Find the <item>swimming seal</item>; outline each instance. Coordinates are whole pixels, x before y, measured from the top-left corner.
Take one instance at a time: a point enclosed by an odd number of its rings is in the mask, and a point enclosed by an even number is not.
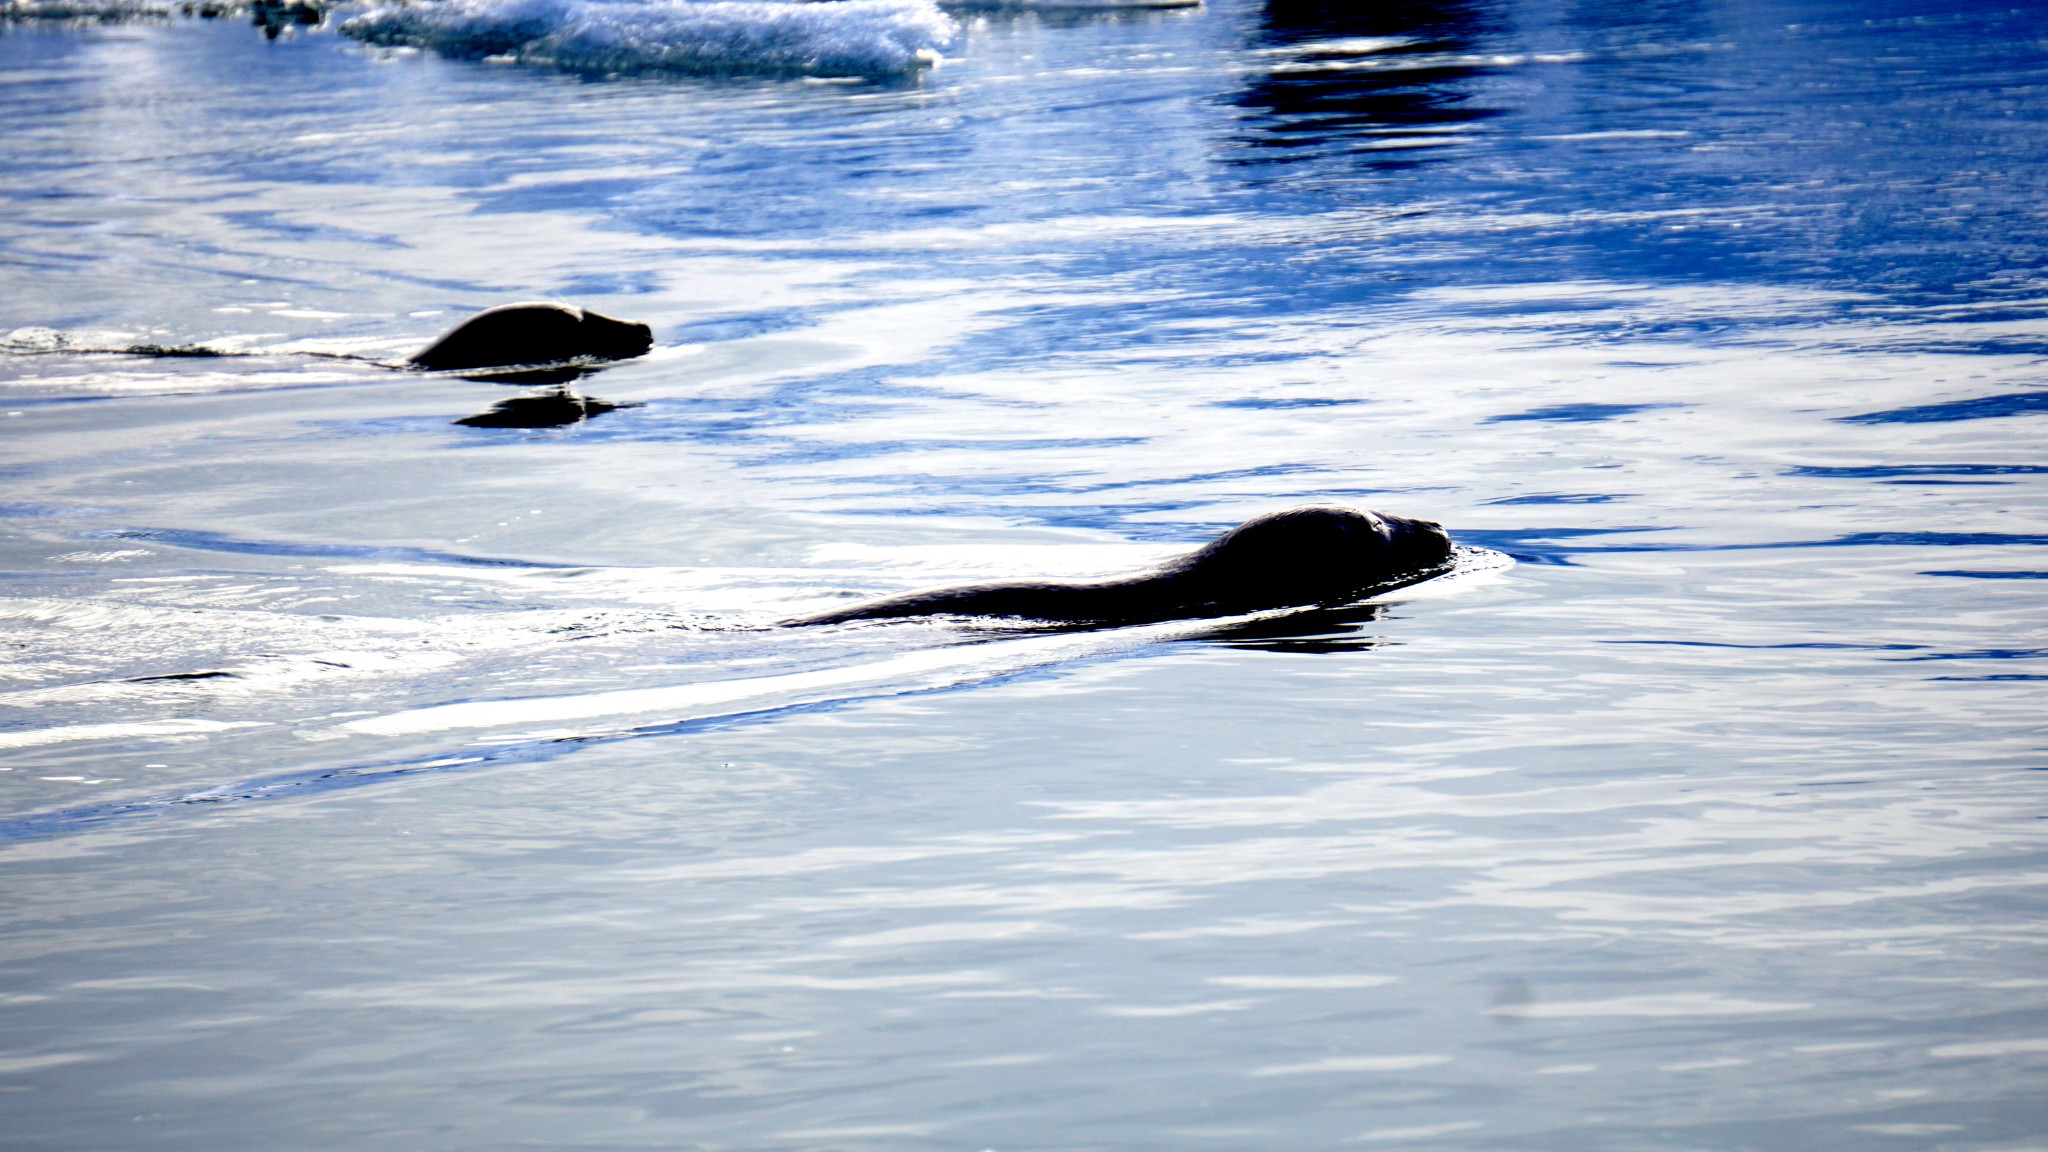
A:
[[[1071,624],[1126,625],[1186,618],[1229,616],[1284,608],[1337,605],[1437,576],[1451,567],[1452,547],[1449,535],[1435,522],[1339,507],[1310,506],[1259,517],[1237,527],[1201,549],[1153,571],[1121,579],[1094,583],[1000,583],[912,593],[784,623],[797,626],[929,615],[1012,617]]]
[[[581,360],[623,360],[643,355],[653,347],[652,330],[644,323],[619,320],[575,307],[552,303],[530,302],[497,306],[474,315],[407,360],[410,365],[427,370],[453,371],[553,364]]]

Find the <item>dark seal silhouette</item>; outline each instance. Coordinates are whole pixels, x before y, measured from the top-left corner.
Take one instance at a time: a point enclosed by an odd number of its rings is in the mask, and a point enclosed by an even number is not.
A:
[[[1128,625],[1186,618],[1230,616],[1284,608],[1340,605],[1441,574],[1452,566],[1452,546],[1448,534],[1434,522],[1338,507],[1312,506],[1259,517],[1234,529],[1203,548],[1151,572],[1101,583],[1024,582],[981,585],[913,593],[784,623],[795,626],[930,615],[1009,617],[1081,625]]]
[[[519,303],[490,308],[466,320],[407,361],[415,367],[437,371],[457,371],[557,364],[574,361],[621,360],[643,355],[653,347],[652,331],[647,324],[619,320],[572,306],[550,303]]]

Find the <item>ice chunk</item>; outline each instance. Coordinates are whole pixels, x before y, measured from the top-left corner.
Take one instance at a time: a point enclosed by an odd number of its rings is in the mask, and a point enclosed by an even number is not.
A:
[[[163,18],[177,16],[212,18],[249,16],[274,34],[291,25],[315,25],[337,0],[0,0],[0,21],[93,21],[112,22]]]
[[[343,34],[375,44],[417,46],[464,58],[507,57],[523,62],[591,72],[792,73],[832,75],[880,75],[910,73],[933,63],[958,32],[955,23],[931,0],[542,0],[396,0],[351,16],[340,25]]]
[[[0,0],[0,21],[56,20],[103,21],[170,16],[182,11],[181,5],[170,0]]]

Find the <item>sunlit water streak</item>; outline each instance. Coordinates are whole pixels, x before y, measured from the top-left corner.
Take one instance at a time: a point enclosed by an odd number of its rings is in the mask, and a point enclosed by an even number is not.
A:
[[[1677,8],[1527,4],[1247,5],[1185,12],[957,15],[962,37],[919,83],[591,76],[376,52],[330,34],[192,21],[0,30],[0,275],[0,414],[0,857],[7,861],[0,1064],[10,1147],[319,1147],[1154,1148],[2027,1148],[2047,1140],[2042,818],[2045,505],[2042,18],[2008,6]],[[1333,616],[1064,634],[921,622],[777,631],[774,620],[920,585],[1138,569],[1257,513],[1317,499],[1425,516],[1516,560]],[[548,430],[455,426],[517,391],[305,352],[396,361],[474,307],[552,296],[653,323],[661,350],[575,385],[622,408]],[[75,351],[141,342],[252,354],[158,360]]]

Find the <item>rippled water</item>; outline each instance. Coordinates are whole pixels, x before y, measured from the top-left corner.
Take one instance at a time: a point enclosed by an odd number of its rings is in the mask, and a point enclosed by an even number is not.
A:
[[[967,14],[942,67],[906,82],[589,75],[372,49],[316,28],[268,39],[236,20],[0,26],[0,336],[0,512],[1,1145],[24,1148],[1294,1149],[1333,1146],[1585,1149],[2035,1148],[2048,1141],[2043,694],[2048,648],[2048,380],[2048,13],[2003,5],[1216,2],[1184,12]],[[967,579],[1118,572],[1179,552],[1250,515],[1330,499],[1442,520],[1471,551],[1464,572],[1352,610],[1277,621],[1044,634],[926,621],[783,632],[758,626],[857,597]],[[471,309],[539,296],[651,322],[661,348],[575,385],[617,408],[550,429],[458,426],[519,391],[311,353],[399,359]],[[248,353],[208,358],[110,355],[140,342]]]

